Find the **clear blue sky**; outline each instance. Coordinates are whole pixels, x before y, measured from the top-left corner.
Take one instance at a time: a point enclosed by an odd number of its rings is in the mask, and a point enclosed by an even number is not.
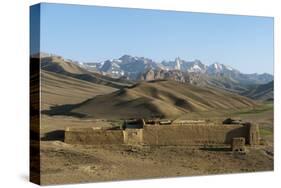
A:
[[[265,17],[223,15],[215,14],[208,14],[168,11],[133,9],[88,6],[53,4],[41,4],[41,51],[45,52],[54,53],[70,59],[81,61],[102,61],[107,59],[118,58],[125,54],[148,57],[156,61],[167,60],[172,60],[178,56],[183,59],[188,60],[198,59],[208,65],[212,63],[217,62],[229,65],[245,73],[273,73],[273,64],[274,60],[273,53],[274,48],[273,43],[273,18]]]

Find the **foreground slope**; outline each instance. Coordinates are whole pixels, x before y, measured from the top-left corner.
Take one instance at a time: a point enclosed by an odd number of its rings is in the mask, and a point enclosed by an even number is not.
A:
[[[107,119],[116,118],[121,119],[125,118],[142,117],[162,116],[163,117],[176,117],[189,112],[204,111],[230,109],[236,109],[253,107],[257,104],[250,99],[234,94],[211,88],[203,88],[191,85],[192,84],[184,84],[174,81],[161,80],[163,81],[141,82],[131,87],[125,88],[109,94],[104,95],[100,95],[76,105],[66,108],[65,106],[58,107],[49,112],[50,115],[58,115],[77,114],[97,118],[109,118]]]
[[[117,89],[106,86],[92,83],[77,79],[51,72],[42,70],[41,73],[41,97],[42,109],[48,109],[49,106],[59,105],[66,104],[75,104],[83,101],[87,99],[102,94],[106,94],[114,91]]]

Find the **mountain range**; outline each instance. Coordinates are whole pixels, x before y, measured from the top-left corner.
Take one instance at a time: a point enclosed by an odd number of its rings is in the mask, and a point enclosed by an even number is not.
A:
[[[188,61],[182,60],[178,57],[173,61],[163,61],[158,63],[148,58],[140,57],[135,57],[128,55],[124,55],[118,59],[106,60],[107,61],[97,63],[93,62],[80,63],[75,61],[63,59],[62,57],[54,55],[45,55],[41,57],[41,68],[44,70],[62,74],[68,76],[97,84],[101,84],[119,89],[133,84],[140,81],[148,81],[165,79],[177,81],[183,83],[195,85],[201,87],[211,87],[227,91],[232,92],[258,100],[262,100],[273,99],[273,88],[262,86],[271,82],[273,83],[273,76],[267,73],[261,74],[245,74],[227,65],[216,63],[209,65],[203,64],[200,60]],[[254,91],[260,91],[259,87],[266,88],[266,91],[258,94]]]
[[[246,74],[228,65],[218,63],[214,63],[210,65],[205,65],[199,60],[189,61],[183,60],[178,57],[171,61],[163,61],[158,63],[148,58],[142,57],[135,57],[128,55],[124,55],[118,59],[107,60],[99,63],[82,63],[81,65],[89,71],[95,71],[116,78],[121,78],[134,81],[145,80],[145,81],[161,79],[169,79],[181,82],[194,84],[200,86],[210,86],[244,95],[251,89],[270,82],[273,81],[273,76],[267,73],[259,74],[255,73],[251,74]],[[271,94],[268,94],[269,99],[273,97]],[[257,99],[257,96],[252,98]],[[248,97],[252,97],[249,94]]]
[[[40,56],[41,76],[41,99],[42,113],[51,116],[56,115],[113,119],[118,119],[142,117],[143,118],[160,117],[175,118],[184,116],[192,112],[197,113],[209,111],[213,111],[220,112],[229,110],[234,111],[238,111],[242,109],[252,109],[260,105],[260,100],[273,100],[273,81],[263,84],[251,84],[246,87],[241,83],[244,79],[248,83],[253,82],[249,75],[236,76],[242,74],[239,71],[231,72],[228,67],[229,72],[224,71],[225,75],[217,72],[207,73],[211,71],[211,67],[195,62],[200,67],[205,67],[205,72],[199,72],[197,66],[193,66],[193,71],[184,71],[180,70],[182,66],[178,58],[176,61],[176,69],[166,68],[167,64],[159,69],[159,64],[145,58],[134,58],[130,56],[123,56],[118,61],[114,60],[113,67],[120,68],[138,76],[135,80],[129,79],[124,70],[124,75],[117,77],[112,76],[104,72],[98,71],[92,66],[92,69],[85,68],[85,64],[73,61],[55,55],[47,56]],[[105,69],[112,60],[109,60],[100,64],[99,69]],[[253,83],[262,82],[262,79],[256,79]],[[32,59],[39,57],[31,57],[31,62],[39,62]],[[224,67],[217,68],[222,71]],[[138,69],[134,70],[136,66]]]
[[[103,62],[97,63],[81,63],[81,66],[89,70],[94,70],[108,75],[112,77],[125,77],[131,80],[139,80],[142,74],[148,71],[153,70],[175,71],[176,70],[180,71],[184,73],[193,73],[204,74],[210,76],[223,77],[227,77],[234,81],[240,82],[244,84],[264,84],[269,82],[273,80],[273,76],[267,73],[261,74],[254,73],[252,74],[245,74],[236,69],[235,69],[230,66],[218,63],[214,63],[210,65],[203,64],[200,60],[188,61],[183,60],[178,57],[173,61],[163,61],[158,63],[148,58],[142,57],[135,57],[128,55],[124,55],[118,59],[107,60]]]

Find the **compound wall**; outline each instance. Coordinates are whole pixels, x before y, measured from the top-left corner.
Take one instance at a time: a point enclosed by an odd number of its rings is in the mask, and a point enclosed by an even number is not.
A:
[[[143,130],[143,144],[150,145],[193,145],[216,144],[231,144],[232,138],[239,137],[244,137],[248,144],[255,144],[255,142],[251,140],[250,135],[250,126],[240,125],[185,125],[187,126],[179,125],[173,125],[171,126],[145,126]],[[252,135],[256,135],[255,131],[251,131]],[[258,136],[254,136],[255,138]]]
[[[76,144],[95,145],[114,144],[123,144],[124,140],[123,135],[123,131],[121,130],[97,130],[90,128],[83,128],[79,129],[69,128],[65,130],[64,140],[65,142],[71,144]]]
[[[66,129],[65,134],[65,142],[71,144],[87,144],[91,145],[116,144],[128,144],[132,145],[136,144],[153,145],[189,145],[222,144],[231,144],[233,138],[240,137],[245,138],[246,144],[254,145],[259,143],[259,130],[257,125],[210,125],[206,124],[202,125],[194,124],[189,125],[154,125],[146,126],[142,129],[108,130],[101,129],[85,128],[78,129],[76,128],[70,128]]]
[[[133,145],[138,144],[142,144],[143,142],[143,129],[127,129],[123,131],[124,139],[124,143],[127,144]]]

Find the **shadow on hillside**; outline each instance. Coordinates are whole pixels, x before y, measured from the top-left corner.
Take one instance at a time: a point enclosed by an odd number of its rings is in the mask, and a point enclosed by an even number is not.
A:
[[[42,110],[41,113],[46,115],[53,116],[58,115],[71,116],[81,118],[82,118],[87,116],[85,114],[75,113],[77,112],[73,112],[71,111],[80,105],[74,104],[67,104],[65,105],[57,105],[50,107],[50,110]]]
[[[54,130],[56,131],[52,131],[45,134],[44,137],[41,138],[42,141],[56,141],[54,140],[60,141],[64,141],[64,130]]]

